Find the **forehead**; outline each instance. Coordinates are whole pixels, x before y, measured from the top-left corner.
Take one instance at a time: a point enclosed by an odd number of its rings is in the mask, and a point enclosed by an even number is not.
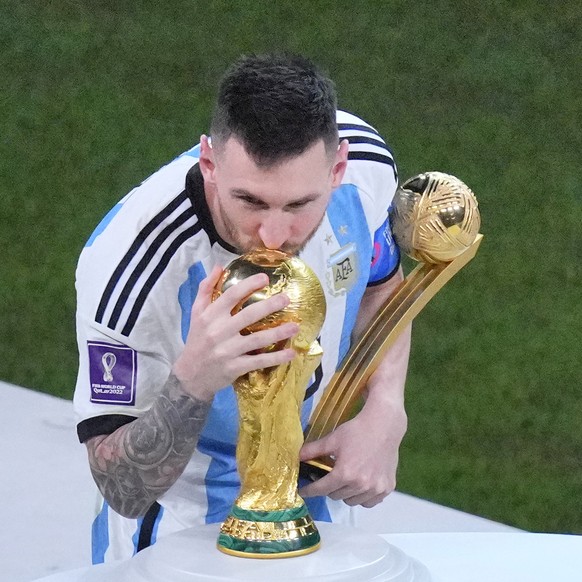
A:
[[[283,201],[290,201],[314,194],[327,194],[332,166],[332,162],[322,139],[300,155],[285,159],[276,164],[268,166],[258,165],[236,138],[230,138],[216,150],[216,176],[223,189],[245,191],[263,199],[274,197]]]

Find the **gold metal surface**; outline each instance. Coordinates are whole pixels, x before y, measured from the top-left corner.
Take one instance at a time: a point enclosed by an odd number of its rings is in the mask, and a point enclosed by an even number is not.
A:
[[[317,550],[321,547],[321,543],[317,543],[317,544],[303,549],[286,552],[270,553],[266,553],[238,551],[220,546],[217,547],[223,553],[237,557],[259,559],[275,559],[293,557],[297,557],[309,554]]]
[[[300,259],[275,250],[257,250],[242,256],[229,265],[217,287],[216,296],[224,292],[231,286],[253,274],[264,271],[269,277],[268,286],[254,293],[237,306],[234,311],[283,291],[290,299],[289,306],[245,329],[242,333],[252,333],[289,321],[297,322],[300,333],[281,344],[269,346],[268,351],[290,346],[298,353],[292,362],[273,367],[254,371],[240,377],[233,383],[238,402],[240,427],[236,453],[237,465],[241,480],[241,489],[234,507],[247,512],[284,512],[305,506],[297,491],[297,482],[299,470],[299,451],[303,443],[303,434],[300,417],[300,411],[308,381],[321,361],[322,351],[316,339],[325,318],[326,306],[323,290],[314,272]],[[221,529],[221,533],[243,546],[251,532],[254,540],[282,542],[276,556],[270,555],[271,548],[260,553],[260,557],[281,557],[287,554],[284,541],[296,542],[297,535],[306,536],[305,545],[295,543],[297,549],[288,555],[304,554],[317,548],[312,546],[319,541],[319,536],[310,516],[292,523],[288,521],[264,521],[262,517],[256,521],[242,520],[231,514]],[[219,543],[219,549],[231,554],[249,556],[249,550],[241,551],[239,547],[223,547]]]
[[[247,306],[282,292],[289,296],[290,302],[286,308],[270,315],[245,329],[243,333],[251,333],[291,321],[300,324],[300,331],[294,340],[293,348],[304,349],[316,339],[325,318],[326,309],[325,296],[316,275],[301,259],[278,250],[258,249],[241,256],[228,265],[216,286],[215,297],[226,291],[230,287],[257,273],[266,273],[270,280],[266,287],[255,292],[234,308],[233,313]],[[271,350],[281,346],[271,346]]]
[[[277,541],[286,540],[308,535],[316,531],[315,525],[311,516],[307,515],[308,516],[295,520],[280,522],[259,522],[240,519],[230,515],[221,527],[221,532],[246,540],[268,540]]]
[[[297,492],[297,482],[299,467],[299,451],[304,441],[300,418],[300,408],[308,381],[320,362],[323,352],[315,340],[308,346],[294,346],[298,354],[291,363],[252,372],[236,380],[234,384],[239,406],[240,428],[237,449],[237,465],[241,480],[241,490],[235,504],[242,509],[268,511],[288,509],[301,506],[304,502]]]
[[[340,368],[332,378],[311,417],[306,436],[307,441],[316,440],[330,433],[340,424],[348,420],[369,379],[387,351],[401,333],[439,290],[464,266],[474,257],[483,237],[479,234],[480,218],[475,196],[468,187],[455,177],[436,172],[429,172],[409,179],[397,192],[391,217],[394,235],[401,249],[415,259],[421,261],[384,304],[362,338],[351,349]],[[325,457],[307,462],[313,466],[330,471],[334,466],[333,458]]]
[[[471,189],[456,177],[439,172],[427,172],[409,179],[397,190],[393,203],[393,210],[391,218],[393,233],[402,251],[415,260],[436,264],[450,261],[461,254],[471,246],[480,228],[480,218],[477,201]]]

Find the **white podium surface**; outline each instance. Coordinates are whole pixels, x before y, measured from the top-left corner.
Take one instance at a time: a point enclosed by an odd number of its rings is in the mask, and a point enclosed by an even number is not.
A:
[[[57,574],[44,578],[38,582],[150,582],[161,580],[165,582],[209,582],[238,581],[270,582],[274,580],[338,581],[411,582],[579,582],[582,578],[582,536],[523,533],[447,533],[366,535],[355,545],[346,539],[346,545],[341,547],[341,537],[331,536],[332,528],[349,529],[322,523],[322,550],[306,556],[276,560],[256,560],[227,556],[214,549],[216,526],[203,526],[201,535],[211,534],[212,538],[204,540],[192,529],[168,536],[166,544],[149,548],[129,560],[115,564],[100,565]],[[328,560],[330,571],[321,571],[321,564]],[[388,541],[388,551],[384,551],[378,541]],[[378,559],[374,559],[378,548],[382,550]],[[370,535],[378,540],[369,540]],[[325,550],[326,538],[329,547]]]
[[[382,537],[425,565],[431,573],[433,582],[580,582],[582,578],[582,536],[532,533],[446,533],[388,534]]]
[[[96,505],[96,489],[89,471],[85,449],[77,440],[71,402],[0,381],[0,457],[3,461],[3,474],[0,480],[0,496],[3,500],[3,527],[0,532],[0,579],[12,582],[29,582],[50,574],[82,568],[84,572],[91,561],[90,548],[90,531]],[[374,510],[355,509],[351,524],[370,533],[459,532],[516,532],[514,528],[395,491]]]
[[[345,526],[318,522],[317,526],[322,538],[321,548],[312,553],[294,558],[264,559],[243,558],[227,555],[217,550],[216,543],[219,532],[219,524],[202,526],[184,530],[161,539],[154,545],[122,564],[116,574],[126,582],[233,582],[269,582],[280,580],[287,582],[342,582],[352,580],[360,582],[431,582],[426,568],[389,543],[380,536]]]
[[[85,447],[80,445],[76,436],[74,415],[70,401],[0,382],[0,458],[2,462],[2,477],[0,481],[0,497],[3,501],[2,518],[3,526],[0,530],[0,580],[8,582],[26,582],[50,573],[85,566],[91,563],[90,532],[96,505],[95,486],[89,469]]]

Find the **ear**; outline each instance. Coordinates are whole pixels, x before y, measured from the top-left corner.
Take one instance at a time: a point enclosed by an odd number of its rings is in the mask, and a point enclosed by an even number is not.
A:
[[[344,139],[340,143],[335,156],[334,165],[332,168],[332,188],[334,189],[338,187],[341,183],[347,168],[348,153],[349,149],[349,144],[348,140]]]
[[[209,184],[215,183],[215,173],[216,169],[215,152],[213,151],[211,143],[209,139],[206,135],[202,135],[200,139],[200,149],[199,166],[205,182]]]

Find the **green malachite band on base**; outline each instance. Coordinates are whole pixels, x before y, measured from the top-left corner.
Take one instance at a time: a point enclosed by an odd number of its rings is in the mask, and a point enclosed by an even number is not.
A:
[[[320,534],[316,531],[309,535],[289,540],[279,540],[275,541],[261,540],[245,540],[237,538],[221,533],[218,538],[218,545],[223,548],[237,552],[248,554],[280,554],[303,551],[312,548],[320,543]]]
[[[312,552],[318,549],[320,545],[320,536],[305,504],[298,507],[274,511],[246,510],[234,505],[229,515],[221,527],[221,532],[217,541],[217,546],[222,552],[236,556],[252,558],[281,558],[299,556]]]
[[[308,511],[307,506],[304,504],[299,507],[284,510],[272,511],[244,510],[234,505],[231,510],[230,515],[239,519],[247,521],[264,522],[281,522],[292,521],[308,516]]]

